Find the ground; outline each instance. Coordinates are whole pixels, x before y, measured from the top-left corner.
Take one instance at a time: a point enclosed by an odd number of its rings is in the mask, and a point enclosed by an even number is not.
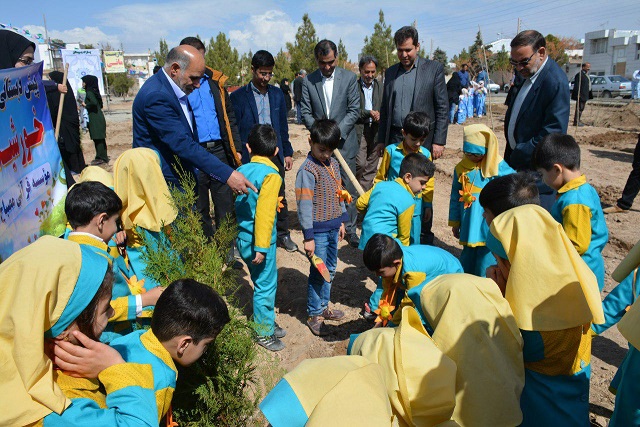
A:
[[[306,312],[307,279],[309,264],[303,252],[290,253],[278,248],[277,257],[279,279],[276,306],[278,323],[289,332],[284,340],[286,348],[275,355],[283,369],[290,370],[305,359],[345,354],[350,334],[362,332],[371,326],[359,314],[363,304],[375,287],[373,277],[362,264],[361,252],[342,242],[339,246],[339,260],[331,298],[336,307],[346,312],[345,318],[339,322],[328,322],[331,334],[322,338],[313,336],[305,324]],[[588,126],[568,129],[582,146],[582,170],[600,195],[604,205],[612,205],[620,195],[630,171],[633,152],[640,130],[640,104],[616,105],[599,105],[588,103],[582,118]],[[615,327],[594,339],[592,355],[591,404],[592,424],[605,426],[612,413],[615,398],[608,390],[608,385],[627,351],[627,343]],[[437,168],[434,207],[434,230],[437,245],[457,255],[461,249],[447,224],[449,197],[453,168],[462,156],[462,126],[450,125],[444,157],[436,161]],[[604,252],[607,273],[611,272],[640,237],[637,225],[640,221],[640,212],[637,207],[626,213],[606,216],[610,237]],[[105,168],[110,171],[117,156],[123,151],[131,147],[131,101],[125,102],[113,100],[105,111],[108,126],[107,141],[111,161]],[[308,152],[307,133],[304,127],[290,122],[290,136],[294,151],[294,168],[286,176],[286,196],[289,206],[292,239],[302,248],[302,236],[296,214],[294,189],[295,173]],[[467,124],[484,123],[493,128],[503,148],[505,143],[503,98],[498,98],[492,105],[493,121],[488,117],[468,120]],[[245,269],[241,282],[241,301],[246,302],[245,313],[251,313],[251,282]],[[93,159],[94,147],[86,133],[83,137],[83,148],[87,162]],[[615,285],[614,281],[607,275],[603,298]]]

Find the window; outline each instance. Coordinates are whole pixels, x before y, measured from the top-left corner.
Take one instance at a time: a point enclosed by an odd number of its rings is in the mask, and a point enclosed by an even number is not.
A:
[[[606,38],[602,38],[598,39],[591,39],[590,53],[593,54],[597,54],[606,53],[608,48],[608,39]]]

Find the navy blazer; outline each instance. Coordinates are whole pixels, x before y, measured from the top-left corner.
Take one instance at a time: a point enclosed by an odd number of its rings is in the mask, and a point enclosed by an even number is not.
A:
[[[163,174],[166,181],[179,186],[175,157],[177,156],[183,169],[194,174],[197,168],[221,182],[226,182],[233,171],[231,167],[221,161],[199,144],[196,130],[192,131],[184,114],[180,104],[165,74],[161,71],[148,79],[140,89],[134,100],[132,109],[133,119],[133,147],[148,147],[159,153]]]
[[[531,160],[534,149],[543,137],[551,133],[567,133],[570,105],[570,94],[567,77],[558,64],[549,57],[547,62],[527,94],[518,115],[514,132],[516,147],[512,150],[508,142],[508,131],[513,105],[520,87],[513,87],[514,92],[510,99],[508,109],[505,116],[504,131],[507,141],[504,158],[511,167],[517,170],[532,170]]]
[[[259,124],[258,112],[256,103],[250,83],[234,91],[230,96],[235,113],[236,122],[239,132],[242,145],[242,163],[245,164],[250,161],[250,157],[246,147],[249,134],[254,125]],[[284,157],[289,157],[293,155],[293,149],[289,139],[287,116],[288,111],[282,91],[274,86],[268,84],[268,91],[271,125],[276,132],[278,144],[278,156],[283,165],[284,163]]]

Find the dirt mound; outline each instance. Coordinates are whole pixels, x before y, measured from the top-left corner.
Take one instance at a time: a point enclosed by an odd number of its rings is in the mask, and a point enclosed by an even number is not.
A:
[[[633,131],[637,131],[640,130],[640,104],[630,102],[624,107],[614,110],[610,116],[605,118],[597,125],[604,127],[622,129]]]
[[[577,138],[579,144],[588,144],[600,147],[609,148],[619,150],[623,150],[636,143],[637,139],[637,134],[628,132],[610,131],[598,134],[581,135]]]

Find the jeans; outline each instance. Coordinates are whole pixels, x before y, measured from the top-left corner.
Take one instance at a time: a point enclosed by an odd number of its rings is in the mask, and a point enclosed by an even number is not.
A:
[[[308,298],[307,307],[309,316],[319,316],[328,306],[330,298],[331,282],[326,282],[315,267],[311,264],[308,282]],[[334,229],[326,232],[314,232],[315,249],[315,253],[319,258],[323,260],[333,281],[337,264],[338,247],[338,229]]]
[[[449,113],[449,123],[453,124],[454,122],[456,112],[458,105],[455,103],[451,103]]]
[[[296,123],[298,124],[302,124],[301,106],[300,102],[296,102]]]
[[[279,173],[282,179],[282,183],[278,196],[282,197],[281,202],[283,206],[277,214],[276,219],[277,236],[280,238],[289,237],[290,235],[288,224],[288,218],[289,214],[287,201],[285,195],[285,172],[283,163],[277,155],[271,158],[272,162],[278,167]]]

